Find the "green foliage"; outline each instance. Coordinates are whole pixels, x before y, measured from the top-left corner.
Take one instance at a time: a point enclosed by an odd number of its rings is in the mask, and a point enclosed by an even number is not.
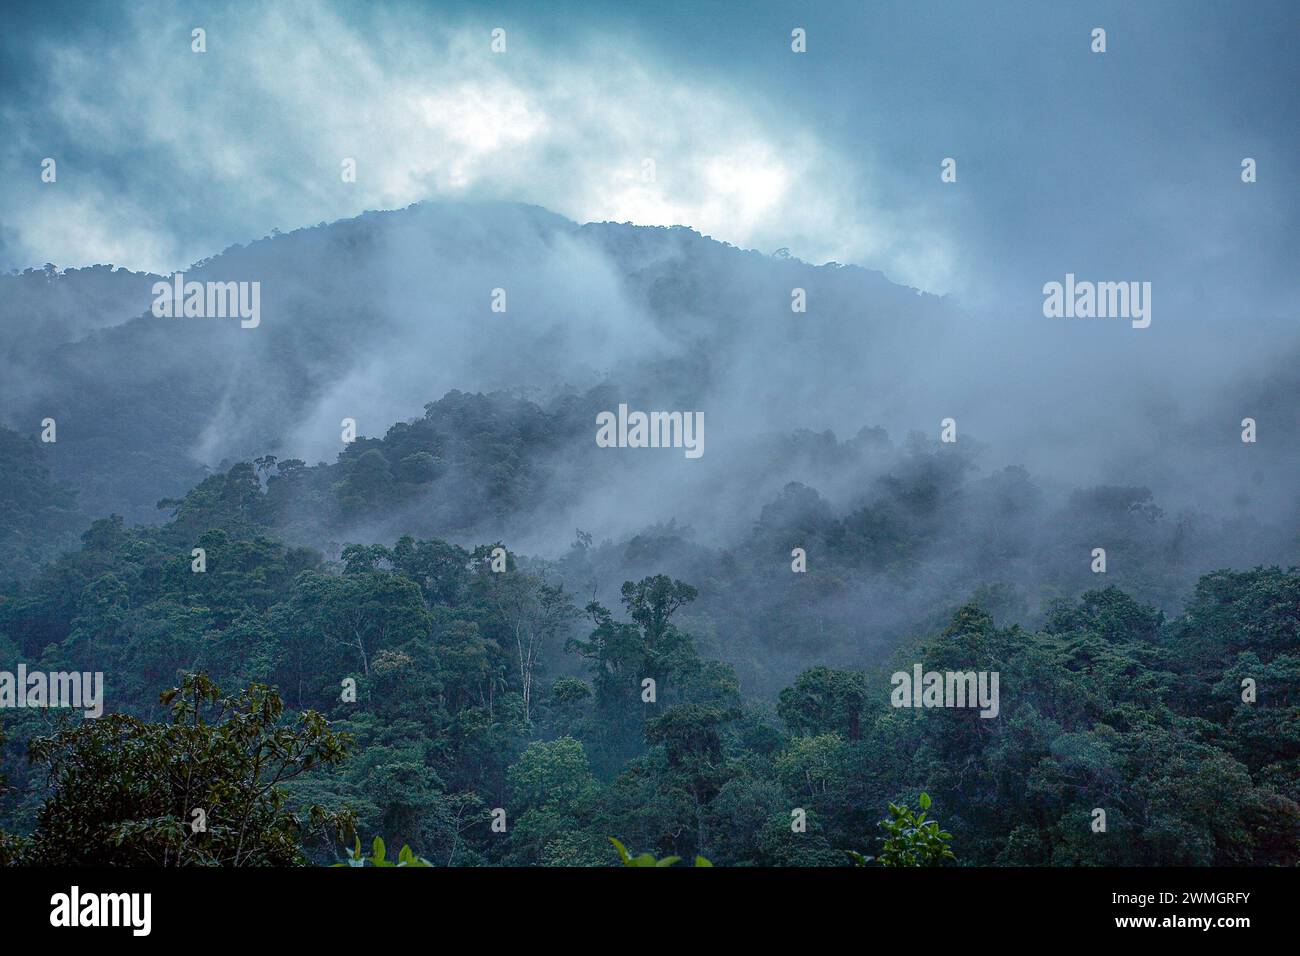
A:
[[[367,865],[378,867],[432,867],[431,863],[423,858],[416,856],[408,845],[403,845],[396,860],[386,859],[386,848],[383,839],[377,836],[373,840],[371,852],[368,856],[363,852],[360,837],[356,835],[353,849],[348,850],[348,861],[332,864],[336,867],[363,867]]]
[[[633,867],[669,867],[680,861],[680,857],[670,856],[656,860],[652,854],[644,853],[635,857],[631,856],[623,844],[614,838],[610,837],[610,841],[615,847],[624,866]],[[694,862],[694,867],[712,867],[712,863],[703,857],[696,855]]]
[[[467,548],[434,538],[342,546],[336,560],[276,540],[307,508],[340,523],[383,514],[448,481],[501,471],[517,496],[534,480],[499,401],[452,395],[424,419],[350,446],[335,466],[263,458],[198,483],[163,527],[130,526],[115,516],[91,523],[79,547],[0,591],[0,665],[106,671],[116,714],[75,726],[53,724],[48,712],[6,711],[0,770],[13,786],[0,797],[0,861],[332,863],[340,838],[311,807],[347,807],[357,826],[440,865],[607,865],[607,833],[618,833],[652,860],[706,858],[730,865],[836,865],[877,823],[873,810],[922,789],[944,808],[952,840],[920,811],[891,807],[884,849],[872,861],[927,859],[931,835],[961,847],[962,862],[979,865],[1295,865],[1300,859],[1300,573],[1275,567],[1204,576],[1183,613],[1169,617],[1146,602],[1166,585],[1101,589],[1044,571],[1044,590],[990,583],[945,609],[915,606],[918,638],[894,639],[895,661],[843,657],[858,666],[793,668],[858,634],[851,590],[865,583],[885,596],[939,545],[1051,565],[1058,557],[1023,552],[1021,509],[1039,508],[1024,470],[1009,469],[972,485],[962,457],[916,443],[890,458],[890,474],[870,484],[859,509],[841,517],[812,488],[789,486],[763,513],[751,539],[724,554],[692,543],[688,529],[671,524],[646,529],[622,546],[580,536],[565,558],[551,564],[508,552],[505,572],[491,570],[492,543]],[[926,670],[997,670],[1005,695],[996,721],[962,709],[896,710],[888,705],[889,673],[921,662]],[[1164,520],[1143,490],[1106,488],[1074,497],[1059,517],[1066,535],[1105,525],[1118,553],[1141,555]],[[791,438],[792,454],[818,456],[891,455],[880,436],[867,432],[848,444],[809,434]],[[581,625],[562,581],[598,587],[631,566],[614,610],[593,599]],[[196,686],[160,706],[157,692],[197,670],[246,693],[224,705]],[[523,501],[480,488],[436,521],[500,514]],[[963,525],[947,504],[962,494],[1006,506],[995,524]],[[1062,592],[1081,596],[1048,603],[1041,628],[1000,627],[993,619]],[[296,751],[281,732],[317,739],[321,754],[290,760],[278,782],[271,763]],[[820,549],[807,575],[792,575],[783,559],[794,541]],[[196,787],[210,803],[206,835],[188,828]],[[355,741],[349,760],[332,760],[322,728]],[[249,807],[244,849],[230,842],[230,813]],[[488,807],[511,807],[508,835],[490,833]],[[1108,832],[1090,830],[1092,808],[1107,808]],[[190,548],[206,549],[207,573],[191,571]],[[791,832],[790,807],[806,810],[807,832]],[[653,571],[679,567],[698,587]],[[342,677],[356,681],[356,700],[342,698]],[[37,482],[24,457],[12,472]],[[248,771],[261,748],[261,785]]]
[[[43,460],[42,445],[0,425],[0,582],[30,575],[43,563],[56,557],[61,550],[72,548],[76,542],[76,532],[85,526],[85,519],[76,508],[76,493],[61,483],[53,481]]]
[[[937,866],[956,859],[950,847],[951,834],[941,829],[937,821],[927,819],[927,812],[931,806],[931,798],[923,791],[918,797],[919,811],[912,811],[906,805],[888,804],[889,816],[878,824],[886,833],[879,857],[865,856],[854,851],[847,851],[856,866],[864,866],[874,861],[885,867],[914,867]]]
[[[861,735],[860,721],[868,696],[866,680],[862,674],[823,667],[815,667],[800,673],[793,686],[781,691],[776,712],[795,733],[814,735],[830,732],[838,732],[856,741]]]
[[[350,824],[350,813],[311,807],[308,822],[286,809],[284,783],[314,768],[339,764],[347,754],[347,737],[332,730],[320,714],[305,711],[289,726],[280,726],[283,710],[279,696],[265,686],[253,685],[236,697],[222,697],[219,688],[202,675],[187,675],[181,685],[161,695],[171,712],[170,722],[155,725],[114,713],[30,741],[31,760],[48,765],[52,789],[40,811],[26,862],[41,865],[243,866],[304,864],[300,847],[304,826],[340,832]],[[197,826],[195,810],[201,811],[202,826]]]

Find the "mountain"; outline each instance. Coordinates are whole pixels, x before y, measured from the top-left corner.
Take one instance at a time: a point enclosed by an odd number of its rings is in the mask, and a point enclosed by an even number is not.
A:
[[[711,402],[710,412],[753,420],[751,405],[771,417],[764,429],[799,423],[801,408],[837,392],[834,382],[858,377],[865,363],[877,365],[874,391],[887,393],[885,351],[889,338],[906,325],[935,325],[949,311],[940,300],[892,285],[873,272],[766,257],[710,240],[688,229],[605,224],[577,225],[538,208],[508,204],[435,204],[357,217],[235,246],[184,271],[188,282],[260,282],[262,319],[255,329],[224,319],[155,318],[151,313],[153,276],[99,268],[4,277],[23,290],[3,312],[10,360],[22,359],[23,373],[5,377],[5,423],[28,435],[48,416],[60,425],[55,474],[75,482],[90,512],[118,511],[132,520],[156,520],[155,501],[184,492],[209,466],[268,453],[319,461],[341,451],[340,420],[353,417],[363,434],[376,434],[451,390],[505,390],[539,399],[612,380],[643,401]],[[795,349],[818,354],[819,374],[811,380],[771,351],[773,343],[789,357]],[[836,320],[816,323],[791,313],[791,290],[804,288],[816,313]],[[742,400],[730,382],[759,376]],[[493,289],[505,290],[505,312],[491,311]]]
[[[699,580],[738,560],[754,574],[728,592],[787,613],[790,549],[800,547],[848,575],[816,596],[823,644],[848,647],[865,606],[880,632],[894,634],[949,590],[1001,579],[1029,589],[1028,607],[1089,585],[1092,548],[1109,548],[1112,579],[1162,606],[1175,607],[1199,572],[1295,559],[1297,385],[1284,348],[1248,377],[1173,399],[1178,363],[1117,345],[1098,358],[1061,352],[1053,329],[964,313],[954,301],[897,285],[871,270],[743,250],[684,228],[572,222],[538,207],[504,203],[431,203],[305,228],[231,248],[184,271],[187,283],[258,283],[259,320],[154,316],[153,276],[100,267],[3,277],[19,294],[6,307],[5,423],[34,438],[43,419],[56,419],[58,440],[39,449],[51,481],[75,491],[80,515],[153,522],[190,515],[198,535],[208,510],[336,557],[348,542],[387,543],[407,533],[462,542],[503,541],[519,554],[568,559],[576,528],[593,536],[606,575],[669,570]],[[671,448],[600,448],[597,417],[621,408],[700,415],[702,456]],[[1236,421],[1253,414],[1268,440],[1244,445]],[[344,442],[345,420],[354,421],[357,441]],[[1094,337],[1124,330],[1078,327]],[[936,440],[950,417],[952,443]]]

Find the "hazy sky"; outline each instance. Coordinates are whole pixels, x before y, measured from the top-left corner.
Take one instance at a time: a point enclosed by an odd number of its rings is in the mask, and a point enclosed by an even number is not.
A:
[[[1298,16],[1292,3],[902,3],[525,3],[324,4],[10,3],[0,49],[0,268],[112,263],[165,273],[266,233],[437,197],[510,199],[537,203],[575,219],[688,225],[735,245],[866,265],[927,291],[955,293],[970,309],[1035,307],[1043,283],[1064,276],[1153,280],[1158,321],[1240,323],[1239,337],[1295,317],[1300,72],[1294,52]],[[1242,157],[1258,160],[1258,183],[1240,182]],[[1107,53],[1090,52],[1090,30],[1107,29]],[[41,183],[41,159],[58,160],[58,182]],[[958,182],[939,182],[945,156],[958,162]],[[207,53],[190,52],[193,27],[207,30]],[[342,158],[357,159],[357,183],[340,180]],[[807,53],[790,51],[793,28],[807,30]],[[491,52],[491,30],[506,30],[506,53]],[[647,158],[655,161],[655,182],[642,181]]]

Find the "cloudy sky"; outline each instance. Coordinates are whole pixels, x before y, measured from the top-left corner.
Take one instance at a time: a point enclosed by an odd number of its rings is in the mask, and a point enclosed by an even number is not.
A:
[[[18,3],[0,43],[0,269],[101,262],[165,273],[270,232],[445,196],[533,202],[575,219],[686,225],[740,246],[864,265],[929,292],[952,293],[974,310],[1039,299],[1042,283],[1065,275],[1154,280],[1165,308],[1186,310],[1187,321],[1293,323],[1297,251],[1298,62],[1294,3],[1188,3],[1098,4],[878,2],[756,3],[528,3],[516,3]],[[1240,182],[1241,158],[1257,159],[1259,182]],[[957,159],[958,182],[940,183],[940,161]],[[1107,29],[1107,53],[1090,52],[1090,30]],[[39,179],[44,157],[58,160],[56,184]],[[791,29],[807,30],[807,53],[791,52]],[[194,27],[206,29],[207,53],[190,51]],[[343,183],[339,164],[356,159],[357,182]],[[491,52],[492,29],[505,29],[506,53]]]

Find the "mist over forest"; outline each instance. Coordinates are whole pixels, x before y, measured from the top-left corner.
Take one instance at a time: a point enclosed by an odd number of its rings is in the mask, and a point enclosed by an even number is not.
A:
[[[681,858],[721,866],[1292,866],[1300,864],[1300,335],[1294,317],[1295,208],[1281,132],[1249,147],[1275,181],[1238,179],[1240,168],[1145,122],[1183,88],[1116,50],[1117,72],[1080,86],[1126,120],[1170,178],[1122,209],[1140,172],[1117,139],[1095,136],[1097,182],[1053,124],[1023,161],[958,117],[969,82],[912,117],[901,92],[867,149],[822,93],[841,65],[750,97],[712,72],[679,84],[669,55],[629,66],[594,43],[549,64],[545,31],[513,33],[520,59],[489,74],[484,53],[449,26],[437,65],[401,26],[419,14],[340,13],[303,7],[311,27],[299,51],[276,15],[213,19],[211,33],[262,64],[293,47],[301,82],[281,90],[272,72],[194,74],[187,50],[166,54],[177,85],[111,108],[127,129],[105,131],[104,162],[62,159],[54,198],[0,197],[0,511],[0,865],[382,865],[384,840],[408,866],[604,866]],[[1125,317],[1050,317],[1044,295],[1078,281],[1146,284],[1149,326]],[[0,102],[32,142],[59,141],[86,111],[93,70],[71,42],[49,118]],[[409,136],[373,155],[341,105],[312,98],[327,79],[350,106],[400,88]],[[306,170],[341,143],[361,156],[355,198],[283,180],[274,143]],[[621,419],[631,410],[697,423],[696,446],[636,447]],[[183,284],[257,291],[257,315],[183,315]],[[145,217],[128,132],[163,156],[154,172],[176,197]],[[51,699],[67,674],[102,677],[102,699],[69,709]],[[939,128],[956,142],[924,157],[925,188],[905,176],[919,129]],[[222,140],[178,109],[199,89],[230,130]],[[265,97],[263,132],[234,122],[249,89]],[[147,59],[145,41],[112,32],[112,63]],[[1042,116],[1042,83],[1024,83],[1012,115]],[[657,150],[663,182],[633,180],[643,142]],[[948,68],[1003,89],[961,48]],[[1032,46],[1026,74],[1055,77],[1052,53]],[[1220,103],[1205,122],[1222,143],[1237,129]],[[765,116],[807,100],[788,132]],[[952,149],[965,178],[940,180],[940,157]],[[1237,119],[1274,129],[1252,101]],[[198,155],[214,171],[185,191]],[[1155,91],[1136,105],[1121,78]],[[1011,31],[1047,29],[1041,10]]]
[[[748,735],[777,733],[769,720],[816,741],[846,718],[861,749],[863,714],[885,709],[888,671],[968,618],[1004,648],[1003,683],[1039,640],[1058,641],[1060,633],[1149,645],[1171,668],[1225,571],[1296,564],[1296,444],[1242,444],[1236,421],[1205,417],[1228,396],[1271,430],[1296,434],[1294,351],[1278,350],[1276,372],[1208,383],[1185,401],[1177,370],[1034,353],[1026,342],[972,343],[997,325],[864,269],[736,248],[686,229],[605,223],[580,226],[536,206],[424,203],[233,246],[185,271],[186,281],[259,280],[265,290],[259,326],[233,319],[155,318],[147,308],[159,277],[106,268],[29,270],[3,277],[10,328],[34,315],[39,334],[10,337],[5,408],[15,409],[4,432],[4,630],[9,656],[106,671],[109,701],[147,716],[150,697],[195,669],[234,686],[261,679],[284,691],[289,708],[316,707],[351,726],[358,720],[328,689],[358,662],[344,648],[358,651],[368,707],[388,680],[449,680],[446,669],[470,665],[462,706],[486,708],[496,733],[515,740],[483,777],[459,765],[460,786],[437,786],[404,812],[351,783],[364,831],[382,830],[448,862],[491,861],[446,815],[511,788],[509,753],[531,737],[577,747],[590,787],[623,787],[628,768],[654,757],[643,725],[691,717],[706,742],[731,723],[743,750]],[[861,806],[833,806],[829,823],[798,853],[778,845],[729,849],[722,830],[687,845],[623,818],[619,832],[644,836],[657,852],[709,853],[721,862],[832,862],[835,846],[870,830]],[[704,412],[703,455],[688,458],[679,448],[604,448],[593,441],[597,416],[619,406]],[[663,601],[635,641],[640,667],[584,640],[579,606],[601,630],[633,628],[602,609]],[[500,862],[594,862],[602,857],[589,823]],[[1294,634],[1298,575],[1271,570],[1233,586],[1285,588],[1280,612]],[[1023,856],[993,840],[985,862],[1077,861],[1077,849]],[[1241,860],[1241,847],[1194,853],[1143,848],[1135,859]],[[1259,765],[1293,799],[1295,753]],[[975,810],[951,796],[946,824],[975,839]],[[662,698],[637,705],[639,671],[663,681]],[[15,804],[14,819],[36,821],[39,786]],[[496,583],[489,550],[509,552],[508,583]],[[193,546],[204,548],[207,578],[186,567]],[[40,442],[33,423],[57,421],[57,442]],[[1012,714],[1035,711],[1023,691],[1008,694]],[[691,636],[674,652],[653,627]],[[1054,364],[1052,390],[1025,363]],[[517,761],[576,754],[523,749]],[[804,289],[807,313],[791,311],[791,289]],[[352,638],[335,633],[331,618],[354,620]],[[954,418],[956,441],[941,441],[941,419]],[[407,779],[423,761],[385,766]],[[493,289],[507,290],[504,312],[491,309]],[[30,777],[11,747],[12,777]],[[1102,546],[1104,578],[1090,558]]]
[[[611,571],[637,537],[661,538],[660,559],[697,571],[731,549],[764,543],[770,560],[836,533],[830,527],[873,509],[929,510],[924,539],[909,543],[909,589],[1015,583],[1036,608],[1043,589],[1090,580],[1072,572],[1093,538],[1119,552],[1107,582],[1132,585],[1160,606],[1174,609],[1199,574],[1221,567],[1284,563],[1296,554],[1300,417],[1299,336],[1287,338],[1264,360],[1187,390],[1179,360],[1128,349],[1093,357],[1021,337],[942,298],[898,286],[869,270],[738,249],[687,229],[570,222],[537,206],[431,203],[277,235],[226,250],[184,271],[188,282],[252,277],[264,285],[264,326],[246,330],[236,320],[156,319],[148,311],[155,276],[108,268],[31,270],[2,277],[7,327],[36,314],[37,334],[11,337],[3,388],[9,428],[33,438],[47,415],[60,423],[59,455],[38,449],[54,481],[75,491],[83,518],[122,514],[129,524],[165,521],[164,499],[178,499],[203,478],[264,456],[303,464],[311,493],[280,496],[267,529],[336,558],[345,543],[390,543],[406,533],[470,544],[491,539],[543,563],[565,558],[578,528],[592,536]],[[703,410],[706,453],[696,460],[653,448],[610,454],[591,442],[597,412],[628,407]],[[1227,406],[1259,420],[1268,440],[1244,448]],[[926,502],[900,502],[899,482],[924,481]],[[490,310],[491,291],[505,283],[507,312]],[[952,416],[957,441],[940,443],[940,421]],[[791,289],[805,290],[808,312],[791,312]],[[354,419],[361,440],[342,442],[342,419]],[[258,469],[263,487],[274,487],[279,467]],[[1122,322],[1099,331],[1140,338]],[[1061,522],[1078,523],[1077,537],[1062,540]],[[892,615],[878,605],[858,626]]]

